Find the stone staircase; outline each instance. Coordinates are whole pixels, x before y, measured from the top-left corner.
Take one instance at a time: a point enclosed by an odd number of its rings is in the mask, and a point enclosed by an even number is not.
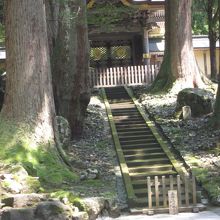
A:
[[[111,88],[106,88],[102,90],[104,98],[115,145],[124,178],[125,187],[126,187],[128,195],[128,200],[131,210],[144,210],[155,205],[158,210],[160,206],[165,207],[168,212],[168,191],[167,187],[172,190],[178,190],[179,201],[179,205],[183,205],[188,206],[193,197],[192,193],[188,192],[185,186],[184,175],[184,167],[182,170],[181,164],[177,162],[174,156],[170,151],[160,136],[155,127],[137,105],[137,101],[132,96],[128,89],[121,87],[115,87]],[[151,179],[148,186],[147,181],[150,177]],[[149,196],[151,200],[151,204],[149,204]],[[182,181],[179,175],[181,175],[183,180]],[[194,206],[195,204],[195,196],[194,198]],[[152,191],[149,193],[149,189]]]

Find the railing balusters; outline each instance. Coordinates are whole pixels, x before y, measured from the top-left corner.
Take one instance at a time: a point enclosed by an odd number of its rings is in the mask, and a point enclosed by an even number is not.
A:
[[[92,76],[91,77],[91,85],[94,87],[110,86],[125,85],[139,85],[151,83],[155,78],[158,72],[159,66],[145,65],[140,65],[138,66],[117,67],[107,68],[98,68],[91,71]]]

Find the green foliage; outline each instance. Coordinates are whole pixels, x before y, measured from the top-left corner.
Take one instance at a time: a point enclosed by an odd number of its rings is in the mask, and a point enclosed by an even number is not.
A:
[[[218,176],[210,176],[209,174],[209,170],[204,168],[193,168],[193,174],[196,176],[197,180],[201,182],[204,189],[208,192],[209,196],[213,199],[213,201],[219,196],[220,192],[220,177]]]
[[[192,20],[192,30],[193,34],[198,35],[207,35],[208,33],[208,27],[206,15],[204,12],[198,12],[194,11],[192,15],[193,15]]]
[[[200,0],[195,0],[191,2],[193,2],[192,9],[192,30],[193,34],[198,35],[207,35],[208,33],[208,20],[206,11],[204,9],[203,4],[201,4]]]
[[[5,41],[5,28],[3,24],[1,22],[0,25],[0,44],[3,44]]]
[[[90,25],[94,25],[95,27],[99,27],[101,30],[106,31],[110,31],[118,24],[120,24],[124,22],[124,21],[128,22],[136,11],[135,9],[128,7],[125,6],[120,3],[119,4],[115,4],[108,1],[109,2],[96,4],[96,6],[88,11],[88,24]]]
[[[192,12],[192,25],[193,33],[196,34],[208,34],[209,30],[211,30],[211,32],[215,33],[216,37],[216,41],[219,36],[219,21],[220,5],[218,0],[195,0],[193,1]]]
[[[46,144],[40,144],[34,148],[31,142],[27,137],[28,135],[28,131],[12,123],[6,122],[0,117],[0,161],[1,161],[7,164],[20,164],[28,171],[29,175],[38,176],[40,182],[42,186],[46,188],[61,187],[63,183],[72,183],[76,181],[78,177],[65,166],[60,160],[55,149],[50,147],[50,143]]]

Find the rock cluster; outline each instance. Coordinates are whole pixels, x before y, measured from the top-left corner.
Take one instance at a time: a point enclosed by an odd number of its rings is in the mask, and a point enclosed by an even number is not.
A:
[[[29,194],[31,195],[26,195],[17,195],[6,199],[1,202],[5,205],[4,206],[1,211],[1,215],[0,219],[3,220],[71,220],[75,219],[80,220],[89,220],[88,213],[79,211],[76,207],[71,207],[70,205],[66,205],[58,200],[46,200],[45,195]]]
[[[107,216],[115,218],[120,216],[120,211],[114,200],[108,200],[104,198],[98,197],[91,198],[87,198],[82,201],[85,207],[85,210],[81,210],[67,201],[61,201],[57,199],[49,199],[48,195],[44,194],[18,194],[20,195],[15,195],[6,198],[1,201],[2,207],[0,210],[0,219],[3,220],[94,220],[101,216]]]

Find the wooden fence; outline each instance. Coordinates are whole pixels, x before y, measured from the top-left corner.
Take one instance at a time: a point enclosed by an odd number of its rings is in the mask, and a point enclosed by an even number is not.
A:
[[[92,69],[91,72],[91,86],[96,88],[101,87],[109,87],[125,85],[141,85],[148,84],[152,83],[158,73],[159,69],[159,65],[141,65],[139,66],[115,67],[109,68],[104,68]]]
[[[187,211],[192,210],[197,207],[196,183],[195,178],[195,177],[190,178],[186,175],[182,180],[179,175],[175,176],[170,175],[167,179],[165,176],[160,177],[160,178],[156,176],[154,178],[148,177],[147,178],[147,197],[146,195],[147,200],[146,201],[148,205],[148,210],[153,210],[157,211],[159,209],[165,209],[169,210],[171,209],[175,209],[178,211],[177,212],[182,210]],[[170,191],[171,193],[176,192],[176,198],[173,200],[170,196]]]

